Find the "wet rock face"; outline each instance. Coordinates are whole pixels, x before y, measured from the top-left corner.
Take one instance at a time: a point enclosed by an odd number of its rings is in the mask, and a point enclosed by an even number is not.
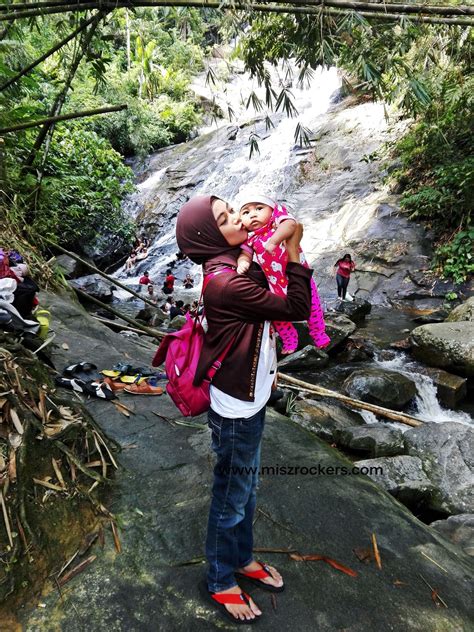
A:
[[[291,415],[292,420],[313,432],[322,439],[326,441],[333,441],[337,432],[349,427],[353,428],[364,423],[362,417],[358,414],[348,409],[333,402],[327,401],[301,400],[296,403],[295,409]]]
[[[351,427],[340,430],[336,430],[334,434],[337,444],[344,448],[368,454],[372,457],[389,456],[397,455],[404,452],[404,448],[403,435],[400,431],[382,424],[370,424],[372,425],[357,427]]]
[[[422,370],[420,367],[420,373],[429,376],[432,380],[437,390],[437,396],[440,402],[449,408],[455,408],[465,397],[467,393],[467,379],[436,368],[424,367]]]
[[[63,254],[56,257],[55,265],[59,267],[61,271],[64,275],[66,279],[72,279],[78,277],[86,272],[85,266],[71,257],[67,255]]]
[[[326,332],[331,339],[330,345],[326,348],[326,351],[332,351],[341,347],[343,342],[357,329],[356,325],[349,317],[344,314],[336,315],[332,313],[325,314]]]
[[[460,514],[447,518],[449,519],[436,521],[430,524],[430,527],[434,529],[444,537],[460,547],[467,555],[474,556],[474,514]]]
[[[449,322],[458,322],[465,321],[474,322],[474,297],[471,297],[464,303],[455,308],[447,318],[446,321]]]
[[[336,308],[336,312],[342,313],[348,316],[353,322],[358,323],[362,322],[365,318],[371,311],[371,304],[366,300],[360,299],[356,299],[351,302],[344,301],[339,303]]]
[[[105,280],[104,278],[97,274],[92,274],[76,279],[70,280],[70,285],[80,290],[105,303],[109,303],[112,301],[113,295],[112,289],[113,285]]]
[[[431,499],[431,508],[449,513],[459,513],[474,512],[474,429],[466,425],[450,422],[439,424],[429,424],[408,430],[404,435],[404,439],[406,451],[410,456],[418,457],[422,462],[424,470],[437,490]]]
[[[367,475],[374,481],[380,485],[387,491],[396,497],[404,504],[412,504],[431,497],[435,490],[434,486],[425,473],[423,469],[423,464],[420,458],[412,456],[400,455],[401,456],[386,457],[357,461],[357,467],[379,468],[378,470],[372,469]]]
[[[410,379],[396,372],[380,369],[367,369],[353,372],[343,383],[343,389],[350,397],[396,410],[401,410],[416,396],[416,386]]]
[[[469,321],[447,322],[420,326],[413,330],[410,337],[413,347],[413,353],[417,359],[433,367],[443,368],[468,377],[474,376],[474,323]]]
[[[311,345],[307,345],[301,350],[288,356],[285,356],[279,361],[278,366],[279,370],[284,371],[313,370],[325,367],[329,363],[329,358],[327,354],[324,350],[318,349]]]

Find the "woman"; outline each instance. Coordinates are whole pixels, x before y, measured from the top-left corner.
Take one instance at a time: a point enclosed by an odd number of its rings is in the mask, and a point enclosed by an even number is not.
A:
[[[350,254],[346,253],[344,256],[335,263],[334,267],[336,270],[336,277],[338,297],[344,301],[346,298],[347,289],[350,278],[350,274],[354,271],[355,267],[355,262],[351,258]]]
[[[252,264],[246,275],[236,274],[236,267],[241,245],[248,237],[236,212],[224,201],[215,197],[197,196],[183,206],[178,216],[176,232],[179,247],[193,262],[203,264],[203,275],[210,275],[204,293],[204,305],[208,329],[196,373],[195,384],[201,383],[213,363],[232,341],[231,347],[210,387],[211,407],[207,418],[212,432],[212,447],[217,456],[214,477],[206,543],[206,554],[209,564],[207,588],[211,601],[236,623],[253,623],[262,613],[255,603],[237,584],[236,577],[246,577],[264,589],[279,593],[284,588],[283,579],[277,570],[253,559],[253,520],[266,404],[270,395],[276,372],[275,342],[269,321],[274,319],[291,321],[307,319],[310,311],[311,295],[310,283],[312,271],[299,264],[299,245],[302,234],[301,226],[286,243],[289,259],[287,271],[289,281],[287,297],[273,295],[259,266]]]

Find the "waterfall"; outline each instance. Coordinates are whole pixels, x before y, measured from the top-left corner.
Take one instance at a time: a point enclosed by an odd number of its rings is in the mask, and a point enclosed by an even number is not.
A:
[[[414,382],[417,390],[417,394],[415,400],[415,406],[416,410],[412,415],[422,421],[439,423],[448,422],[455,422],[469,425],[473,425],[473,420],[468,413],[460,411],[454,411],[443,407],[439,402],[437,398],[437,390],[435,385],[430,377],[419,373],[419,364],[409,359],[404,353],[395,353],[393,359],[389,360],[375,360],[376,365],[382,368],[398,372],[406,376]],[[368,418],[364,417],[368,424],[374,422],[373,416]]]

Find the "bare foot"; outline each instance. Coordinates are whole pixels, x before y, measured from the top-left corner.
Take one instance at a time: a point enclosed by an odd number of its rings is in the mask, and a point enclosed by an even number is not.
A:
[[[242,605],[238,604],[224,604],[226,608],[236,619],[245,620],[249,620],[254,619],[262,614],[262,612],[251,598],[249,600],[249,605],[242,601]],[[235,586],[231,588],[218,593],[220,594],[239,594],[243,592],[239,586]]]
[[[281,575],[273,566],[266,565],[266,566],[271,574],[270,576],[260,579],[261,582],[278,588],[282,587],[284,583]],[[248,565],[244,567],[236,570],[238,572],[250,572],[260,570],[262,569],[262,564],[254,560]]]

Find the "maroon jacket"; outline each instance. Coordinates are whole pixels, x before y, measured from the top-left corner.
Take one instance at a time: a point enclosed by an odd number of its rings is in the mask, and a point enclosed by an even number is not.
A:
[[[295,263],[288,263],[286,271],[289,280],[286,298],[275,295],[268,290],[268,285],[262,271],[253,264],[251,276],[225,271],[215,276],[209,281],[204,293],[204,305],[208,328],[194,382],[197,386],[202,382],[212,364],[224,350],[231,340],[234,339],[232,346],[213,380],[213,385],[227,394],[244,401],[254,401],[254,393],[264,322],[268,320],[285,321],[299,321],[308,319],[310,314],[312,270]]]

